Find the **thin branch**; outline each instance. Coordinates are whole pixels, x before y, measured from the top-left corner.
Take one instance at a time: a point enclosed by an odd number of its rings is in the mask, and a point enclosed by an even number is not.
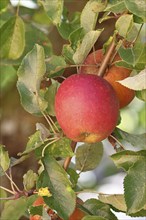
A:
[[[72,157],[67,157],[64,162],[64,163],[63,167],[66,171],[67,169],[68,168],[71,161]],[[77,142],[72,141],[71,146],[71,147],[74,153],[76,146]]]
[[[52,127],[53,125],[55,129],[59,132],[59,131],[58,127],[57,127],[52,119],[48,114],[47,116],[52,124]]]
[[[11,184],[13,184],[14,188],[15,187],[18,192],[22,192],[21,191],[15,183],[11,178],[12,177],[8,177],[10,176],[5,172],[6,177],[9,179]],[[15,190],[14,191],[15,193]]]
[[[54,134],[56,134],[56,132],[53,127],[50,121],[44,113],[42,111],[42,113],[44,117],[48,123],[50,127]]]
[[[115,41],[115,40],[114,37],[111,43],[105,56],[104,57],[100,67],[98,71],[98,76],[99,76],[103,77],[105,73],[105,71],[107,67],[110,60],[112,54],[115,49],[116,46]]]
[[[1,198],[0,199],[1,200],[14,200],[15,198],[15,196],[9,196],[11,197]]]
[[[112,135],[109,136],[114,139],[121,147],[124,151],[125,149],[125,147],[121,144],[123,143],[119,142],[117,138]]]
[[[12,191],[2,186],[0,186],[0,188],[14,195],[15,195],[15,192]]]

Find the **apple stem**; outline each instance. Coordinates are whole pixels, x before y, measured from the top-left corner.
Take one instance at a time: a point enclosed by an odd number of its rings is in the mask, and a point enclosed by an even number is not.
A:
[[[98,76],[99,76],[103,77],[105,73],[105,71],[108,65],[111,58],[111,56],[113,52],[115,49],[116,45],[114,39],[113,39],[111,43],[105,56],[104,57],[100,67],[98,71]]]
[[[66,171],[67,169],[68,168],[71,161],[72,157],[67,157],[64,162],[64,163],[63,167]],[[72,141],[71,143],[71,147],[74,153],[76,146],[77,142]]]

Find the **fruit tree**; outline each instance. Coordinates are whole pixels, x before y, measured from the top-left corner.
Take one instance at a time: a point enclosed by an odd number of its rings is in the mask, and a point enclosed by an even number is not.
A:
[[[0,165],[1,185],[0,183],[1,220],[17,220],[21,219],[40,220],[119,220],[122,212],[128,220],[135,218],[143,219],[146,215],[146,135],[145,131],[146,117],[145,111],[146,101],[146,41],[145,37],[146,19],[146,4],[145,0],[61,0],[0,0],[0,46],[1,104],[1,125]],[[113,179],[119,175],[123,180],[119,183]],[[118,184],[118,191],[113,187]]]

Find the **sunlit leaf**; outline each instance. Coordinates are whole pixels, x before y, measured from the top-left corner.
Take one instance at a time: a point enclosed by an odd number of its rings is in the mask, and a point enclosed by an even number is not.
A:
[[[13,59],[14,60],[19,58],[22,54],[24,49],[25,43],[25,29],[23,21],[19,16],[17,16],[9,19],[0,29],[0,34],[1,38],[0,45],[1,45],[0,50],[0,57],[3,58]]]
[[[103,30],[102,28],[102,30],[90,31],[85,35],[82,41],[82,42],[78,47],[74,55],[73,54],[73,59],[76,64],[81,64],[84,60],[90,51],[100,35]]]
[[[83,27],[86,32],[88,32],[94,30],[95,28],[98,16],[98,13],[104,9],[106,7],[107,1],[95,0],[89,0],[84,7],[81,14],[81,27]]]
[[[114,211],[125,212],[125,213],[127,212],[127,208],[124,196],[123,194],[115,194],[111,195],[113,194],[109,195],[105,194],[100,194],[98,197],[101,202],[102,200],[102,202],[110,205]],[[137,217],[144,216],[146,215],[146,204],[144,208],[145,209],[143,209],[140,211],[136,213],[132,214],[129,215],[131,216]]]
[[[90,144],[83,144],[77,148],[76,155],[76,168],[77,170],[86,171],[92,170],[96,168],[96,167],[100,162],[102,158],[103,154],[103,146],[101,142],[100,143]]]
[[[69,217],[73,211],[75,207],[76,198],[75,193],[72,189],[71,186],[71,184],[65,171],[52,156],[47,155],[43,158],[43,162],[46,170],[45,173],[46,179],[45,183],[47,187],[48,186],[52,196],[48,198],[46,197],[44,197],[45,202],[53,209],[54,209],[58,212],[59,216],[65,220],[68,220]],[[69,201],[69,206],[68,204]]]
[[[62,18],[61,18],[63,10],[64,1],[62,0],[47,0],[43,1],[45,0],[40,0],[40,1],[44,7],[45,11],[46,11],[48,16],[52,22],[56,25],[60,24],[58,25],[60,25],[61,21]]]
[[[120,36],[123,36],[121,37],[127,38],[127,36],[133,26],[133,15],[126,14],[126,15],[121,16],[117,21],[115,25],[116,28]]]
[[[123,140],[132,144],[133,146],[138,147],[144,149],[146,149],[146,133],[142,134],[134,134],[128,133],[118,128],[116,128],[115,133],[114,135],[119,139],[123,139]]]
[[[132,77],[128,77],[125,79],[118,81],[118,82],[126,87],[127,87],[134,90],[142,90],[146,89],[146,85],[145,81],[146,77],[146,69],[143,70],[138,74]]]
[[[126,6],[125,5],[124,0],[111,0],[113,1],[108,1],[107,8],[106,6],[105,11],[110,11],[114,13],[121,13],[126,10]]]
[[[69,37],[69,36],[72,32],[80,27],[80,12],[75,12],[70,19],[69,17],[68,19],[68,11],[64,9],[64,10],[61,21],[60,25],[57,26],[57,28],[60,34],[63,38],[67,40]]]
[[[146,160],[146,152],[145,150],[134,152],[136,151],[132,151],[126,150],[125,151],[119,152],[115,154],[112,155],[111,158],[115,164],[118,168],[122,168],[126,170],[127,172],[134,164],[134,163],[140,160]]]
[[[31,190],[35,185],[36,183],[36,181],[38,177],[38,175],[31,170],[28,170],[26,174],[24,174],[23,179],[24,190],[25,189],[27,191]]]
[[[109,204],[111,205],[118,210],[125,212],[126,212],[127,209],[124,197],[124,195],[120,194],[108,195],[104,194],[106,195],[102,194],[104,195],[99,195],[99,197],[98,197],[100,201],[103,201],[101,202]]]
[[[5,150],[5,146],[4,145],[0,145],[0,166],[2,167],[3,171],[5,171],[9,168],[10,164],[10,161],[8,151]]]
[[[109,220],[117,220],[117,217],[111,212],[110,207],[109,205],[105,204],[102,202],[96,199],[89,199],[87,200],[86,200],[82,206],[86,210],[94,216],[99,216]]]
[[[127,207],[127,212],[128,214],[133,213],[135,213],[143,209],[146,204],[146,159],[142,159],[144,160],[138,160],[129,170],[127,175],[124,180],[124,191],[125,199]]]
[[[126,6],[129,11],[134,14],[142,18],[145,23],[146,21],[146,4],[145,0],[124,0]]]
[[[45,154],[54,156],[55,157],[72,157],[74,154],[71,147],[71,140],[65,137],[62,138],[56,142],[52,144],[46,149]]]
[[[42,47],[36,44],[33,49],[33,50],[28,53],[24,58],[18,70],[18,78],[17,87],[20,95],[21,101],[22,104],[25,110],[32,114],[41,114],[41,111],[45,111],[44,110],[47,106],[47,104],[43,98],[41,97],[39,92],[40,88],[40,84],[46,70],[45,62],[45,58],[44,51]]]

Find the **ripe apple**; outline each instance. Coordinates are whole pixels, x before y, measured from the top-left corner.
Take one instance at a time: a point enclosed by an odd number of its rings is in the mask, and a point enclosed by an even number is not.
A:
[[[70,217],[69,220],[81,220],[85,215],[85,213],[78,208],[76,208],[73,213]]]
[[[126,67],[121,67],[115,66],[114,64],[110,66],[109,67],[106,71],[104,78],[111,84],[116,92],[117,95],[119,100],[120,108],[122,108],[128,105],[133,99],[135,95],[135,92],[132,90],[124,86],[117,82],[118,81],[126,78],[130,76],[131,70],[124,68]],[[92,74],[97,74],[98,76],[98,71],[102,61],[104,57],[102,50],[103,49],[100,49],[88,55],[88,56],[85,60],[80,70],[81,73]],[[118,54],[117,54],[114,59],[114,61],[117,61],[121,59]],[[83,66],[86,65],[88,66]]]
[[[96,75],[86,74],[74,74],[66,79],[61,85],[58,90],[55,99],[55,109],[57,120],[67,137],[77,142],[82,142],[93,143],[98,142],[104,139],[109,136],[114,129],[117,123],[119,110],[119,102],[116,95],[114,90],[110,84],[105,80],[103,78]]]

